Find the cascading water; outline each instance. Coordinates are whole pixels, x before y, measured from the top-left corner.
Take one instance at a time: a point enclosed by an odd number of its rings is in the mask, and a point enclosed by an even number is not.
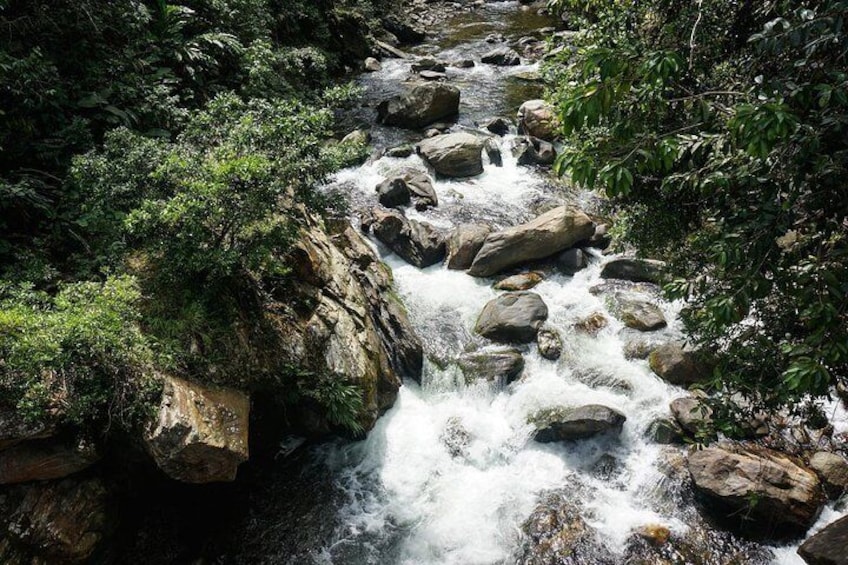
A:
[[[395,404],[363,442],[333,444],[320,452],[348,497],[340,512],[337,535],[317,559],[324,563],[484,564],[513,562],[521,541],[520,528],[545,490],[565,488],[580,504],[587,523],[599,532],[609,550],[619,555],[635,527],[659,523],[681,534],[691,527],[692,503],[673,488],[658,463],[679,449],[656,445],[646,439],[646,431],[653,420],[668,416],[669,402],[685,393],[654,376],[645,361],[625,359],[624,343],[637,337],[659,343],[681,337],[677,314],[681,305],[659,302],[670,327],[638,336],[615,319],[605,295],[591,292],[599,283],[603,256],[593,256],[589,267],[574,276],[550,275],[534,289],[549,307],[548,323],[563,334],[564,350],[559,362],[541,358],[534,343],[523,348],[526,365],[521,379],[500,390],[485,382],[467,385],[452,361],[469,346],[492,347],[473,334],[474,322],[485,304],[500,293],[492,288],[493,280],[474,278],[441,265],[418,270],[373,241],[394,274],[396,288],[422,340],[428,357],[422,386],[406,381]],[[551,180],[546,173],[517,165],[508,148],[514,136],[499,139],[504,159],[502,168],[487,163],[483,175],[465,180],[434,182],[440,205],[425,212],[407,211],[408,216],[447,230],[465,221],[487,222],[496,227],[515,225],[537,215],[553,202],[590,206],[592,195],[576,193]],[[582,441],[573,445],[533,442],[528,417],[542,408],[602,403],[628,416],[620,438]],[[472,69],[448,69],[449,80],[463,91],[459,127],[475,128],[475,121],[516,111],[510,91],[514,76],[536,67],[496,68],[480,64]],[[426,45],[423,50],[445,60],[476,58],[490,47],[482,38],[493,30],[516,34],[524,17],[515,2],[485,4],[472,20],[466,18],[454,24],[454,34],[441,39],[442,48]],[[333,188],[346,191],[354,209],[376,204],[374,187],[393,172],[408,167],[426,170],[424,162],[416,155],[401,159],[385,157],[337,175]],[[361,79],[372,98],[381,99],[402,89],[401,82],[409,77],[409,61],[388,60],[381,71]],[[375,127],[375,144],[386,148],[415,139],[400,129]],[[594,337],[573,331],[576,321],[599,312],[611,322]],[[793,547],[755,550],[780,564],[801,563]],[[848,417],[834,404],[834,424],[842,431],[848,428]],[[836,518],[836,510],[827,508],[817,527]]]

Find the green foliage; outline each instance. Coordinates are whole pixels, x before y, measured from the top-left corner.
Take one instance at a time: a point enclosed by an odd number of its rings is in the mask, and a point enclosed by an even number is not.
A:
[[[717,353],[721,361],[711,388],[729,393],[740,392],[759,405],[773,406],[797,403],[808,395],[827,396],[834,385],[848,377],[848,223],[848,169],[848,73],[848,39],[843,28],[848,2],[832,0],[815,4],[797,1],[755,3],[658,0],[637,3],[555,2],[562,9],[582,9],[588,28],[575,54],[564,50],[549,69],[559,82],[553,95],[568,142],[556,169],[584,186],[603,188],[624,220],[618,233],[647,253],[664,255],[671,260],[679,278],[666,288],[671,297],[689,299],[683,320],[700,345]]]
[[[100,429],[112,422],[127,425],[136,424],[146,413],[146,404],[157,392],[157,383],[152,370],[157,356],[138,326],[140,292],[133,279],[126,277],[108,278],[104,283],[78,283],[64,286],[54,298],[30,288],[0,283],[0,395],[3,403],[15,407],[22,418],[28,421],[50,420],[73,423],[85,428]]]
[[[329,422],[344,429],[357,436],[364,434],[364,428],[358,419],[362,412],[364,405],[361,390],[355,385],[338,378],[316,378],[310,374],[309,379],[301,379],[299,383],[301,395],[314,400],[322,407]]]

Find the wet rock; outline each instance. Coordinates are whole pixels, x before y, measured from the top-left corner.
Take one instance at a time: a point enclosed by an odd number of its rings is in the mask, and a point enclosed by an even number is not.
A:
[[[572,493],[563,490],[548,493],[542,496],[537,507],[522,526],[523,541],[516,560],[517,565],[556,565],[611,564],[616,562],[604,545],[596,531],[591,528],[581,516],[579,507],[574,504]]]
[[[845,565],[848,561],[848,556],[845,551],[848,547],[848,516],[844,516],[828,525],[823,529],[806,540],[798,549],[798,554],[810,565]]]
[[[491,227],[485,224],[462,224],[456,228],[450,237],[447,244],[447,268],[455,270],[463,270],[468,269],[482,246],[485,239],[492,231]]]
[[[709,377],[709,367],[700,360],[695,352],[686,350],[678,343],[667,343],[653,350],[649,356],[649,364],[653,372],[662,379],[672,384],[685,387],[700,382]]]
[[[603,313],[595,312],[590,315],[577,321],[574,326],[576,330],[593,336],[597,335],[600,331],[609,325],[609,322]]]
[[[504,279],[494,285],[495,290],[514,291],[519,291],[528,290],[534,287],[543,281],[543,276],[537,272],[527,272],[511,276]]]
[[[442,135],[442,133],[439,129],[433,128],[426,130],[425,135],[424,134],[425,139],[429,139],[438,136]]]
[[[616,313],[626,327],[646,332],[658,330],[667,327],[667,322],[660,308],[653,304],[643,301],[632,299],[625,299],[620,301],[616,309]]]
[[[553,107],[543,100],[531,100],[522,104],[518,112],[519,133],[547,141],[554,141],[557,126]]]
[[[540,355],[544,358],[550,360],[558,360],[562,354],[563,346],[562,339],[558,331],[552,328],[543,328],[537,333],[537,342]]]
[[[553,165],[556,159],[557,153],[553,145],[550,143],[534,137],[525,137],[515,141],[512,151],[519,165],[526,166],[536,165],[547,166]]]
[[[442,442],[448,450],[448,453],[453,457],[460,457],[466,455],[468,446],[471,441],[471,435],[467,430],[459,417],[450,417],[447,422],[440,438]]]
[[[377,191],[380,196],[380,202],[383,206],[390,207],[404,206],[411,201],[415,204],[416,209],[421,210],[438,206],[438,197],[430,177],[426,174],[413,169],[407,169],[397,175],[386,180],[377,187]]]
[[[430,224],[408,219],[397,211],[375,208],[372,212],[374,222],[372,227],[374,235],[383,243],[407,262],[419,268],[424,268],[439,263],[445,258],[446,248],[444,236]]]
[[[395,147],[387,150],[384,156],[395,158],[405,158],[411,156],[414,151],[413,146],[408,144]]]
[[[563,251],[591,234],[594,228],[592,222],[587,215],[582,212],[566,207],[558,207],[527,223],[490,234],[486,239],[468,272],[473,276],[486,277],[533,260],[542,259]]]
[[[0,455],[0,484],[9,484],[62,478],[88,468],[101,458],[92,444],[81,441],[70,441],[55,439],[45,439],[21,443],[3,451]]]
[[[572,276],[588,266],[588,258],[585,252],[580,249],[574,248],[565,251],[556,256],[553,260],[553,264],[558,271],[566,275]]]
[[[458,364],[464,375],[467,383],[480,379],[495,383],[500,386],[504,386],[514,381],[521,375],[525,364],[524,359],[520,352],[514,349],[496,351],[482,351],[464,354],[458,358]]]
[[[621,431],[626,418],[624,414],[614,409],[600,405],[587,405],[575,408],[560,408],[543,411],[533,416],[530,421],[537,428],[533,438],[540,443],[586,439],[607,434],[618,435]]]
[[[370,72],[378,72],[382,70],[382,64],[377,59],[372,57],[367,57],[364,62],[364,67],[365,71]]]
[[[503,163],[501,151],[500,147],[497,142],[493,139],[487,139],[484,145],[484,149],[489,159],[489,162],[497,167],[502,167]]]
[[[248,459],[248,430],[250,402],[246,395],[236,390],[207,386],[168,376],[165,380],[158,412],[145,434],[145,445],[160,469],[173,479],[189,483],[203,483],[235,480],[239,465]]]
[[[498,66],[516,66],[521,64],[520,55],[512,49],[507,47],[501,47],[488,52],[481,57],[481,62]]]
[[[400,178],[387,179],[378,185],[376,189],[380,204],[388,208],[407,206],[411,200],[410,191],[405,181]]]
[[[504,294],[487,303],[477,320],[475,331],[482,336],[497,342],[516,343],[528,343],[534,340],[540,328],[548,316],[548,309],[539,295],[531,292],[517,292]]]
[[[499,33],[492,33],[487,35],[485,39],[486,43],[491,43],[489,44],[498,43],[502,43],[506,40],[503,34]]]
[[[597,388],[601,387],[608,388],[618,393],[629,394],[634,390],[632,384],[626,380],[602,370],[596,368],[576,367],[572,371],[573,377],[579,381],[593,388]]]
[[[417,86],[407,93],[396,96],[381,103],[377,109],[379,123],[413,129],[419,129],[443,119],[457,115],[459,110],[460,92],[456,87],[442,83],[428,83]]]
[[[447,78],[447,75],[444,73],[433,71],[425,71],[420,71],[419,76],[422,78],[429,81],[433,81],[445,79]]]
[[[802,466],[787,455],[768,449],[751,445],[728,445],[697,450],[689,455],[688,468],[696,489],[705,497],[713,514],[744,531],[769,538],[777,538],[801,534],[807,530],[817,517],[824,503],[820,482],[814,472]]]
[[[16,486],[4,492],[0,499],[0,561],[11,565],[68,564],[86,563],[103,538],[111,529],[113,520],[108,511],[107,490],[99,479],[84,479],[69,478],[59,481],[39,482]]]
[[[692,434],[696,434],[707,427],[712,423],[712,409],[700,399],[693,397],[684,397],[673,400],[670,404],[670,409],[676,421],[683,429]]]
[[[501,117],[495,117],[482,124],[483,128],[496,135],[503,136],[508,134],[512,123],[507,118]]]
[[[592,465],[590,469],[591,475],[595,478],[604,481],[611,481],[621,474],[623,469],[620,461],[612,455],[605,453],[598,458]]]
[[[601,273],[601,278],[606,278],[626,280],[633,282],[648,282],[657,284],[663,281],[663,271],[665,267],[665,262],[647,259],[620,258],[618,259],[613,259],[604,266]]]
[[[655,443],[663,445],[679,444],[683,444],[685,435],[680,425],[674,420],[667,418],[663,418],[652,421],[645,434],[648,439]]]
[[[630,340],[625,345],[623,351],[625,359],[631,360],[636,359],[644,360],[648,358],[651,352],[655,349],[656,345],[650,342],[642,340]]]
[[[432,58],[422,58],[412,64],[411,68],[413,72],[419,73],[423,71],[428,71],[440,73],[444,73],[446,69],[445,63]]]
[[[475,67],[475,62],[470,59],[462,59],[464,60],[459,60],[452,63],[451,64],[452,67],[465,69]]]
[[[595,228],[595,232],[591,238],[587,241],[587,245],[590,247],[602,250],[606,249],[611,245],[612,239],[608,233],[609,227],[605,224],[598,224]]]
[[[655,547],[660,547],[668,543],[671,536],[671,532],[669,528],[665,526],[657,524],[648,524],[637,528],[634,533]]]
[[[426,33],[411,23],[394,15],[390,15],[382,20],[382,24],[384,29],[396,37],[401,43],[411,45],[417,44],[425,40]]]
[[[836,453],[820,451],[814,454],[810,459],[809,465],[818,475],[821,479],[827,493],[830,498],[837,499],[848,491],[848,460]]]
[[[480,175],[483,171],[483,163],[482,159],[483,141],[470,133],[460,132],[442,135],[424,140],[419,145],[419,152],[428,164],[432,166],[438,174],[448,177],[459,178]]]

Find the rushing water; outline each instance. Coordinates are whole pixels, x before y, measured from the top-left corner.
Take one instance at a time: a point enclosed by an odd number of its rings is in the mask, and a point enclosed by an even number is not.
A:
[[[685,393],[653,376],[645,361],[624,359],[623,346],[635,337],[663,343],[681,335],[676,318],[680,305],[660,302],[670,328],[639,336],[614,319],[604,295],[589,292],[599,282],[603,256],[593,256],[590,266],[573,277],[551,274],[536,289],[550,309],[549,323],[563,334],[565,350],[559,362],[544,360],[534,345],[524,347],[526,365],[522,378],[503,390],[487,384],[466,385],[451,361],[467,347],[487,345],[473,334],[474,322],[485,304],[499,293],[492,289],[493,280],[474,278],[441,265],[422,270],[409,265],[374,241],[375,246],[394,274],[397,288],[424,343],[428,359],[421,387],[407,380],[396,403],[363,442],[333,444],[320,452],[345,494],[335,537],[318,556],[318,562],[340,564],[480,564],[511,563],[520,541],[520,525],[534,509],[540,493],[551,488],[566,488],[582,503],[588,524],[599,531],[612,552],[620,553],[634,527],[660,523],[681,534],[689,528],[692,509],[671,487],[656,463],[670,450],[645,440],[645,431],[654,418],[668,416],[669,402]],[[499,228],[531,219],[552,202],[591,206],[592,198],[551,180],[545,172],[518,166],[507,150],[513,136],[502,139],[504,167],[487,164],[483,175],[465,180],[437,180],[439,207],[422,213],[409,209],[408,216],[447,229],[466,221],[488,222]],[[445,35],[420,50],[444,60],[475,58],[492,47],[482,38],[496,30],[514,39],[548,23],[534,14],[521,13],[516,2],[489,3],[478,12],[455,21]],[[622,411],[628,417],[620,439],[587,440],[574,445],[534,443],[527,417],[541,408],[599,403]],[[514,114],[521,97],[528,94],[512,77],[536,67],[496,68],[479,64],[472,69],[448,69],[449,80],[463,91],[459,128],[474,128],[483,118]],[[416,155],[403,159],[384,158],[338,174],[334,186],[347,192],[355,209],[376,204],[375,185],[401,167],[427,168]],[[361,78],[373,103],[401,90],[410,76],[408,61],[386,60],[382,71]],[[375,144],[383,148],[416,139],[412,133],[393,128],[374,127]],[[596,337],[575,333],[574,322],[599,311],[611,321]],[[775,549],[773,559],[781,564],[800,563],[793,547]],[[452,433],[467,441],[459,453],[449,448],[447,439]],[[835,519],[837,512],[828,507],[817,527]],[[615,472],[598,472],[611,458],[615,459]],[[363,109],[363,119],[373,120],[373,106]],[[845,428],[845,412],[837,413],[838,425]]]

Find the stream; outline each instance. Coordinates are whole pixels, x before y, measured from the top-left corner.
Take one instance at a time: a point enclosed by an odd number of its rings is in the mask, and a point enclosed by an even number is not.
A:
[[[596,289],[605,257],[594,252],[589,267],[572,276],[551,273],[534,289],[549,307],[548,323],[563,335],[564,351],[558,362],[541,358],[535,344],[522,347],[526,363],[521,379],[502,389],[487,382],[467,384],[452,360],[470,348],[494,348],[472,332],[482,307],[500,293],[491,287],[495,279],[481,279],[438,265],[424,269],[412,267],[373,239],[372,243],[393,272],[397,289],[424,344],[427,357],[422,386],[407,379],[395,404],[363,442],[321,446],[315,456],[326,465],[343,494],[332,539],[315,558],[322,564],[490,564],[515,562],[522,542],[521,525],[534,510],[543,492],[563,488],[580,503],[585,521],[598,532],[612,555],[622,556],[634,528],[659,523],[679,534],[701,526],[690,494],[672,480],[662,463],[685,449],[658,445],[645,438],[650,422],[668,415],[668,403],[686,393],[654,376],[645,360],[627,360],[624,346],[633,339],[659,344],[683,337],[677,316],[682,304],[663,302],[649,289],[625,289],[659,304],[670,326],[645,334],[625,328],[610,311],[610,301]],[[446,230],[465,222],[488,222],[498,229],[524,222],[556,204],[572,204],[590,212],[596,198],[552,179],[547,171],[517,165],[508,148],[514,134],[497,139],[505,159],[501,168],[486,162],[484,174],[465,180],[436,180],[439,207],[422,212],[407,210],[407,216]],[[513,40],[552,23],[547,18],[520,10],[517,2],[490,2],[476,12],[455,18],[433,42],[416,48],[415,53],[447,61],[478,58],[494,46],[484,39],[495,31]],[[540,87],[519,78],[538,66],[496,67],[479,63],[471,69],[447,68],[448,81],[463,92],[458,123],[451,130],[474,129],[488,117],[513,116],[522,101],[540,96]],[[574,444],[544,444],[533,441],[528,416],[543,408],[602,403],[628,416],[620,438],[587,440]],[[402,159],[385,157],[336,175],[332,189],[345,191],[354,210],[376,205],[375,185],[403,167],[428,171],[423,159],[414,155]],[[410,76],[409,61],[387,58],[381,71],[360,77],[369,104],[360,110],[362,121],[373,124],[373,106],[403,89]],[[802,563],[793,546],[770,548],[709,531],[707,539],[737,547],[754,562]],[[396,128],[372,126],[373,146],[384,149],[420,139],[420,134]],[[574,332],[574,323],[598,312],[610,321],[595,337]],[[828,506],[817,524],[819,528],[839,514]],[[844,412],[837,413],[836,427],[848,428]]]

